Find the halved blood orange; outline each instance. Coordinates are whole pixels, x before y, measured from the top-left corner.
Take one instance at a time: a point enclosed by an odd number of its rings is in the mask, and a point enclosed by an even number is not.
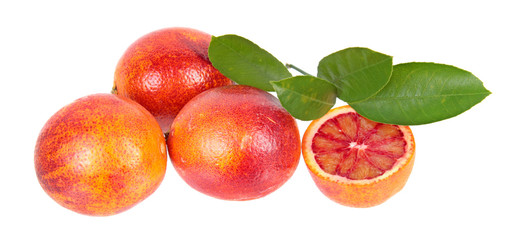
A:
[[[412,170],[415,154],[415,143],[413,135],[409,127],[403,126],[379,123],[364,118],[349,106],[343,106],[332,109],[324,116],[311,122],[304,134],[302,145],[303,156],[310,173],[321,192],[332,200],[343,205],[354,207],[371,207],[381,204],[403,188]]]

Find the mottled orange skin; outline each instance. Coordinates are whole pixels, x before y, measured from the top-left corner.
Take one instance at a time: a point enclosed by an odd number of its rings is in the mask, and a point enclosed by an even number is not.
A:
[[[155,117],[165,133],[169,131],[170,125],[182,107],[191,99],[198,94],[210,88],[232,84],[234,83],[213,67],[208,57],[208,49],[211,38],[209,34],[189,28],[166,28],[148,34],[135,41],[125,52],[119,61],[115,71],[114,82],[114,87],[119,95],[133,99],[150,111]]]
[[[35,147],[35,167],[38,179],[45,192],[59,204],[78,213],[95,216],[104,216],[116,214],[126,210],[145,199],[156,190],[164,177],[167,161],[165,146],[165,139],[159,125],[150,113],[134,101],[111,94],[93,94],[79,99],[61,109],[48,120],[41,131]]]
[[[415,157],[415,141],[411,129],[407,126],[399,126],[399,127],[408,140],[408,153],[400,166],[392,169],[393,172],[387,173],[374,179],[366,180],[353,180],[330,175],[326,173],[315,163],[314,154],[312,154],[311,143],[318,126],[325,122],[325,118],[329,118],[333,117],[341,111],[355,112],[350,106],[346,105],[331,109],[324,117],[312,121],[306,130],[302,142],[302,147],[303,157],[309,172],[319,190],[326,196],[333,201],[345,206],[361,208],[373,207],[381,204],[400,191],[405,185],[412,171]]]
[[[315,183],[321,192],[330,199],[340,204],[351,207],[364,208],[376,206],[381,204],[400,191],[405,185],[413,167],[414,161],[414,156],[398,172],[383,180],[366,184],[342,184],[323,177],[316,173],[316,169],[308,169]]]
[[[266,92],[256,88],[240,85],[234,85],[209,90],[199,95],[188,103],[178,115],[173,124],[167,141],[169,153],[173,164],[180,176],[193,188],[203,193],[216,198],[227,200],[247,200],[260,198],[274,191],[284,184],[293,174],[298,164],[300,157],[300,135],[295,120],[280,104],[277,98]]]

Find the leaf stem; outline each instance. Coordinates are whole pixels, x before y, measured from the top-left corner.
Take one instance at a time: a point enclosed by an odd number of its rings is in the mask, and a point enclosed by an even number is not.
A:
[[[306,72],[292,64],[288,64],[288,62],[285,66],[288,68],[294,69],[295,70],[299,72],[304,75],[309,76],[314,76]]]

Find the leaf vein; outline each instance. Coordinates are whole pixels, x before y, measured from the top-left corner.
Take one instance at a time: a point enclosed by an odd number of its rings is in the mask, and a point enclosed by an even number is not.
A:
[[[360,101],[351,102],[351,104],[359,103],[367,101],[384,100],[399,100],[416,99],[437,98],[442,97],[446,97],[467,96],[471,96],[486,95],[490,94],[487,92],[482,92],[480,93],[451,94],[442,94],[438,95],[420,96],[405,96],[401,97],[397,96],[374,96],[368,99],[367,99]]]
[[[361,72],[375,66],[383,63],[389,59],[390,58],[386,58],[384,59],[379,61],[372,64],[366,66],[355,71],[351,71],[353,72],[346,74],[348,75],[341,76],[342,79],[349,77],[356,74],[356,73]]]
[[[307,98],[308,100],[312,100],[314,102],[320,103],[324,105],[330,105],[333,103],[324,100],[315,98],[308,95],[305,95],[301,93],[294,90],[289,89],[281,90],[282,91],[286,91],[290,92],[295,95],[299,95],[299,96]],[[282,89],[281,87],[280,89]]]

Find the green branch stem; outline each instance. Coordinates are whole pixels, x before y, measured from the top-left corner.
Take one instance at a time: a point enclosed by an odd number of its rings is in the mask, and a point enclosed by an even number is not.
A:
[[[285,66],[290,69],[290,68],[295,70],[300,73],[307,76],[314,76],[306,72],[292,64],[288,64],[288,62]]]

